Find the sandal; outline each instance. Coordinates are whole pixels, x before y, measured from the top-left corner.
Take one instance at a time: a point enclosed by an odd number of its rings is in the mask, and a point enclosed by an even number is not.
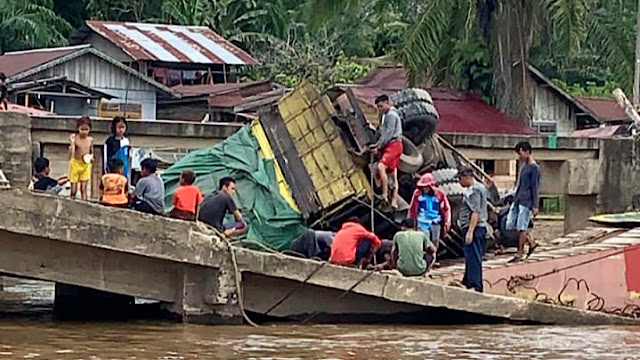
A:
[[[521,257],[516,255],[516,256],[507,262],[510,263],[518,263],[522,261],[522,258]]]
[[[532,254],[538,246],[539,244],[537,243],[532,246],[530,246],[526,257],[528,259]]]

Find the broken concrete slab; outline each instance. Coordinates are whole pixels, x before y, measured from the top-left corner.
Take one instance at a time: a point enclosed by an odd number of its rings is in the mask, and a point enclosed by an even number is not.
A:
[[[455,312],[463,318],[478,318],[488,322],[507,321],[553,324],[640,324],[634,319],[532,302],[516,298],[477,293],[436,283],[423,278],[409,278],[336,266],[316,261],[234,247],[196,224],[42,194],[36,194],[17,189],[0,190],[0,202],[6,211],[0,219],[0,255],[0,272],[82,286],[125,295],[142,296],[167,302],[167,308],[185,321],[225,322],[238,323],[240,295],[235,287],[237,279],[243,289],[244,305],[249,311],[265,313],[284,296],[291,293],[291,299],[276,308],[269,315],[286,318],[300,319],[315,313],[331,314],[338,320],[356,314],[385,317],[428,309],[431,314]],[[231,250],[237,263],[232,262]]]

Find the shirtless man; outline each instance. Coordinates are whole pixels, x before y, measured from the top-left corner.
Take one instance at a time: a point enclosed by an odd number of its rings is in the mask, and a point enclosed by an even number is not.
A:
[[[70,197],[75,199],[77,194],[78,184],[80,184],[81,200],[88,200],[87,189],[87,184],[91,177],[91,165],[94,159],[93,150],[93,139],[89,134],[91,130],[91,120],[87,117],[83,117],[77,120],[76,133],[70,135],[69,155],[70,159],[69,174],[69,180],[71,184]]]

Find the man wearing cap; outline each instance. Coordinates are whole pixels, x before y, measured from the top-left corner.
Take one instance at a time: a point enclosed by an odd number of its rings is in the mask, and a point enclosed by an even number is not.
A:
[[[482,260],[484,253],[486,238],[486,230],[488,214],[487,209],[487,191],[485,186],[481,182],[477,181],[472,168],[465,167],[458,171],[458,176],[460,184],[467,189],[464,195],[463,202],[459,214],[458,223],[465,238],[465,242],[463,246],[463,250],[465,258],[465,272],[462,284],[469,289],[473,288],[476,292],[483,292]]]
[[[382,155],[377,167],[376,184],[381,187],[382,195],[385,201],[389,201],[389,183],[387,173],[392,173],[395,186],[390,201],[392,208],[398,208],[398,184],[397,171],[403,150],[402,133],[402,121],[396,109],[391,104],[389,97],[386,95],[380,95],[375,99],[375,103],[378,110],[382,115],[382,121],[379,129],[380,133],[380,139],[373,147],[375,151],[382,151]]]
[[[451,210],[449,201],[445,192],[436,186],[435,179],[431,173],[426,173],[420,178],[417,184],[417,188],[413,194],[408,214],[408,218],[413,219],[413,227],[424,232],[428,236],[430,241],[438,248],[440,239],[443,239],[449,231],[451,223]]]

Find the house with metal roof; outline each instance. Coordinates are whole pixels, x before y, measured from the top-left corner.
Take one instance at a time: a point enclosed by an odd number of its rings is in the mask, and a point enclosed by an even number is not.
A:
[[[586,104],[573,97],[564,91],[537,69],[530,65],[528,70],[532,80],[533,114],[529,127],[520,119],[514,119],[502,113],[474,94],[467,91],[449,89],[433,88],[426,84],[420,86],[429,90],[433,98],[434,103],[440,115],[440,132],[467,133],[500,133],[523,134],[529,133],[532,129],[536,132],[543,134],[555,134],[559,136],[570,136],[574,130],[600,126],[600,119]],[[407,87],[408,83],[405,69],[400,66],[380,66],[360,81],[360,89],[354,90],[356,94],[374,90],[391,92]],[[368,96],[360,96],[364,99]]]
[[[63,115],[79,115],[111,117],[119,114],[131,118],[156,119],[157,100],[173,98],[176,96],[171,89],[161,84],[88,45],[42,49],[4,53],[0,58],[0,71],[6,74],[11,100],[19,104],[43,109]]]
[[[80,30],[73,34],[70,40],[70,44],[90,44],[95,48],[167,86],[236,82],[244,66],[257,64],[257,61],[246,52],[207,27],[122,22],[98,21],[88,20]]]
[[[594,138],[610,138],[618,136],[627,136],[631,134],[631,126],[633,122],[621,107],[613,99],[589,97],[577,97],[577,101],[581,103],[589,113],[602,124],[598,127],[588,128],[574,131],[571,136],[573,137]]]
[[[510,117],[485,102],[478,96],[467,91],[454,89],[429,87],[423,86],[430,93],[440,118],[439,125],[437,131],[441,133],[473,133],[531,135],[537,133],[534,129],[521,122]],[[377,96],[383,94],[390,94],[409,87],[404,67],[394,66],[382,66],[373,71],[356,85],[350,84],[338,84],[335,89],[350,88],[358,101],[360,107],[369,121],[377,125],[377,110],[373,102]]]
[[[270,81],[257,81],[252,82],[194,85],[181,85],[171,88],[175,93],[179,95],[179,99],[164,100],[158,103],[158,115],[161,119],[212,122],[247,122],[253,119],[260,108],[274,104],[285,94],[285,88]]]
[[[532,119],[532,126],[542,134],[555,134],[559,136],[570,136],[574,131],[596,127],[602,123],[599,119],[588,106],[563,90],[547,77],[540,71],[531,65],[528,66],[529,74],[532,79],[533,113]]]
[[[580,102],[591,115],[603,124],[610,125],[620,125],[622,124],[629,125],[632,121],[622,108],[617,103],[614,99],[590,97],[577,97],[577,101]]]

